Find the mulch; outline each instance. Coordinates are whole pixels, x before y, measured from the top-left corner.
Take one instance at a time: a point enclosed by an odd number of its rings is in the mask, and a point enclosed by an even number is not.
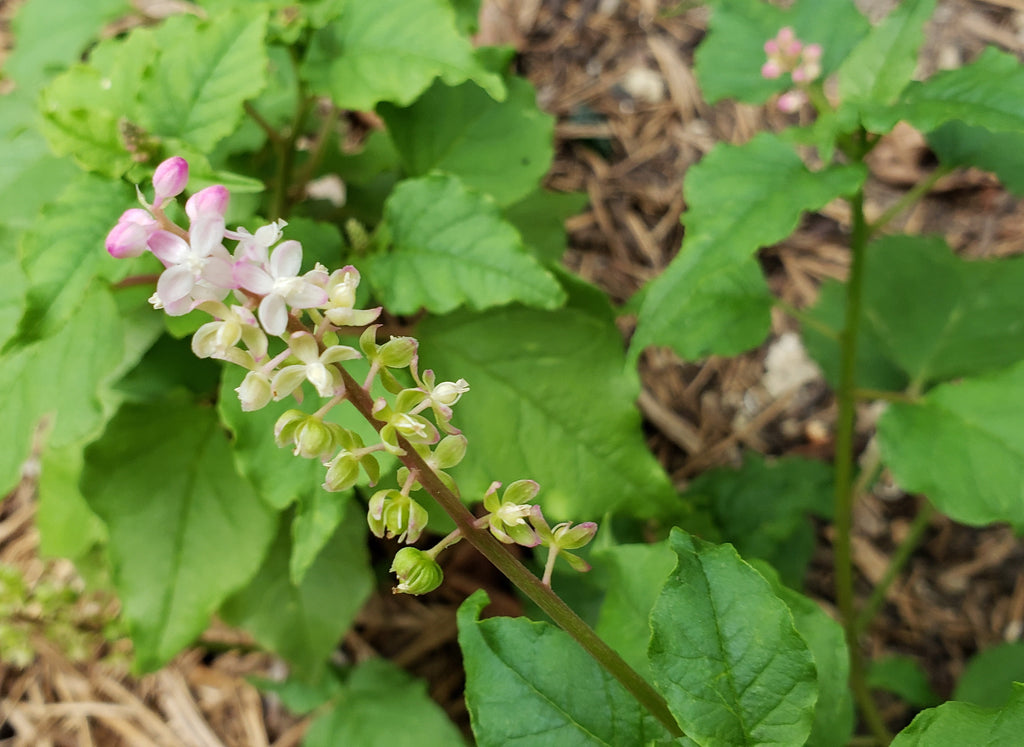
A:
[[[623,302],[670,263],[682,243],[683,175],[718,142],[742,143],[762,129],[780,129],[792,119],[771,109],[725,102],[711,106],[702,101],[692,68],[694,50],[706,31],[708,12],[692,3],[649,0],[489,0],[482,16],[480,42],[515,45],[519,70],[535,84],[541,106],[556,116],[556,161],[546,181],[550,190],[586,192],[591,205],[570,221],[566,265],[607,292],[615,302]],[[305,724],[245,681],[245,676],[281,676],[282,663],[260,653],[210,653],[246,639],[215,625],[202,647],[186,652],[163,671],[140,679],[129,676],[100,641],[88,657],[76,662],[40,638],[36,660],[22,669],[0,663],[0,744],[65,745],[298,745]],[[680,488],[708,468],[738,464],[744,450],[829,459],[836,407],[824,383],[792,350],[794,323],[781,315],[774,317],[772,338],[759,349],[738,357],[683,362],[666,350],[649,350],[641,360],[641,404],[651,448]],[[1024,634],[1024,547],[1005,526],[972,530],[938,515],[931,520],[918,549],[891,588],[865,642],[872,657],[901,653],[920,661],[935,691],[947,698],[968,657],[982,649]],[[383,655],[428,681],[431,693],[460,725],[467,726],[454,623],[455,607],[474,589],[485,586],[502,614],[516,614],[520,605],[504,584],[465,547],[452,552],[443,589],[425,598],[394,597],[385,589],[371,600],[338,652],[345,662]],[[992,257],[1020,253],[1024,231],[1019,202],[986,173],[966,169],[944,178],[924,200],[898,220],[896,228],[907,233],[941,233],[963,257]],[[796,234],[759,254],[773,291],[797,309],[811,306],[824,279],[845,277],[849,216],[838,201],[805,218]],[[942,0],[928,33],[920,74],[964,64],[990,43],[1018,54],[1024,53],[1024,0]],[[857,505],[854,550],[864,597],[883,572],[894,549],[906,534],[922,498],[903,494],[885,479]],[[920,134],[901,126],[874,151],[867,203],[868,216],[878,215],[936,165]],[[28,581],[58,577],[75,584],[69,568],[37,558],[32,478],[0,506],[0,561],[20,568]],[[831,612],[830,532],[824,527],[806,584],[812,596]],[[878,408],[863,407],[857,433],[867,449]],[[891,726],[898,729],[914,714],[895,700],[885,710]],[[876,16],[892,2],[866,0],[857,4]]]

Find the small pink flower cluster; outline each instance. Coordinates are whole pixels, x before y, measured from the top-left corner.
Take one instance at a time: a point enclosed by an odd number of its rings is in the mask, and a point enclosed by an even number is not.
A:
[[[818,78],[821,74],[822,47],[818,44],[805,44],[796,37],[793,28],[783,27],[775,37],[765,42],[764,49],[768,59],[761,68],[761,75],[767,79],[776,79],[789,72],[793,81],[799,88],[785,92],[779,99],[778,106],[783,112],[794,112],[808,100],[804,88]]]

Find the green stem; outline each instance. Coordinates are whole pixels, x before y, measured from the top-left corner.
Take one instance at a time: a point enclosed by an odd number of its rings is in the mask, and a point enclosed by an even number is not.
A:
[[[856,620],[852,547],[852,526],[853,522],[856,397],[856,366],[858,337],[861,318],[864,277],[865,248],[871,232],[864,215],[864,191],[860,188],[850,200],[852,214],[851,251],[851,265],[846,290],[846,312],[843,330],[840,334],[841,357],[839,383],[837,392],[838,410],[835,453],[835,590],[850,658],[850,685],[865,722],[880,743],[888,745],[892,738],[883,721],[867,684],[865,663],[860,649]],[[860,147],[854,155],[859,160],[867,148],[866,135],[862,130],[859,140]]]
[[[953,167],[947,166],[939,166],[926,178],[909,190],[895,203],[891,206],[868,227],[869,236],[878,232],[897,216],[928,193],[938,180],[953,171]]]
[[[880,608],[890,587],[913,553],[920,543],[934,513],[934,509],[929,504],[925,504],[919,511],[915,517],[907,535],[897,548],[889,564],[883,577],[873,590],[871,595],[857,617],[855,623],[855,629],[858,634],[864,632]]]
[[[918,397],[910,393],[863,388],[859,388],[854,391],[854,396],[860,400],[882,400],[891,402],[912,404],[918,402]]]
[[[568,633],[675,737],[684,736],[662,696],[595,633],[550,587],[546,586],[488,532],[479,528],[474,517],[456,496],[446,487],[418,453],[399,435],[399,443],[406,453],[400,459],[412,471],[417,472],[417,478],[424,488],[454,520],[464,539],[483,555],[554,621]],[[345,369],[339,366],[349,399],[366,420],[379,431],[385,424],[373,417],[371,397]]]

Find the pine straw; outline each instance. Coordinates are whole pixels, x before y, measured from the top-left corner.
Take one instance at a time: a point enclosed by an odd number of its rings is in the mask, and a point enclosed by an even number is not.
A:
[[[520,51],[519,68],[536,84],[541,105],[557,116],[556,161],[546,183],[551,190],[587,192],[591,207],[569,222],[570,246],[565,263],[622,303],[665,268],[680,248],[685,195],[679,188],[685,172],[719,141],[742,143],[762,129],[779,130],[791,121],[776,111],[726,102],[709,107],[700,97],[692,69],[694,50],[706,31],[707,10],[654,0],[489,0],[483,16],[480,43],[510,43]],[[135,680],[93,659],[76,665],[43,641],[36,661],[25,670],[0,668],[1,744],[133,745],[160,744],[288,745],[298,743],[305,726],[243,681],[246,675],[280,673],[280,663],[263,655],[185,653],[161,673]],[[737,464],[744,449],[829,460],[835,411],[832,397],[820,379],[775,398],[764,385],[766,345],[738,358],[683,362],[666,350],[648,350],[641,362],[643,389],[639,403],[646,418],[650,447],[680,487],[707,468]],[[970,654],[998,642],[1020,640],[1024,624],[1024,582],[1018,572],[1024,550],[1006,527],[972,530],[938,516],[931,521],[922,544],[892,587],[864,643],[872,657],[902,653],[921,661],[939,695],[947,696]],[[499,614],[518,614],[519,604],[492,570],[466,548],[448,554],[446,586],[422,600],[379,593],[362,612],[339,653],[348,662],[384,655],[429,681],[431,693],[465,729],[467,723],[453,616],[458,603],[475,589],[485,585]],[[1019,254],[1024,228],[1017,201],[989,175],[969,169],[944,178],[922,203],[896,221],[895,229],[910,233],[942,233],[965,258]],[[822,280],[846,275],[849,216],[838,201],[807,217],[793,237],[758,254],[774,293],[798,309],[813,304]],[[944,0],[929,28],[921,75],[963,64],[990,43],[1021,54],[1024,0]],[[855,560],[865,598],[906,531],[920,501],[883,483],[856,510]],[[878,216],[935,166],[920,134],[901,126],[874,151],[867,203],[868,216]],[[31,576],[45,572],[36,558],[30,487],[7,500],[0,514],[0,560],[13,560]],[[830,532],[824,527],[807,582],[811,595],[832,612]],[[860,443],[867,446],[878,409],[864,407],[858,424]],[[895,701],[886,714],[898,728],[912,713]],[[797,327],[780,313],[773,318],[773,339]],[[892,4],[883,0],[864,0],[874,15]],[[239,640],[223,628],[206,640]]]

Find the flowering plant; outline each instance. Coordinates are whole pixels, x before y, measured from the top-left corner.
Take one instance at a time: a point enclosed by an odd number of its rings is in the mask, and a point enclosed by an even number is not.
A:
[[[13,435],[0,459],[5,488],[15,484],[28,458],[41,467],[39,516],[44,548],[112,578],[140,672],[159,667],[196,639],[215,613],[282,658],[316,710],[307,743],[337,743],[351,733],[407,731],[428,743],[453,744],[459,737],[433,704],[380,663],[336,667],[330,655],[375,585],[366,534],[382,539],[396,594],[429,595],[444,583],[445,550],[461,540],[475,547],[554,623],[480,616],[488,600],[477,591],[460,606],[458,621],[473,734],[481,744],[844,744],[860,714],[864,741],[884,743],[892,737],[870,690],[860,637],[885,596],[886,580],[861,604],[855,594],[850,538],[853,504],[883,469],[957,521],[1024,525],[1020,496],[1022,418],[1005,400],[1023,387],[1017,261],[965,262],[937,239],[888,235],[891,221],[943,174],[964,163],[989,166],[1012,185],[1020,176],[993,154],[1024,137],[1024,75],[1016,59],[992,50],[962,69],[911,82],[930,0],[907,0],[874,27],[846,0],[799,0],[785,11],[756,0],[718,0],[696,63],[705,96],[773,104],[794,118],[785,131],[716,147],[687,176],[686,240],[677,258],[632,305],[637,328],[625,352],[610,301],[557,263],[565,240],[559,221],[582,203],[558,199],[538,186],[552,158],[553,120],[538,109],[531,85],[507,72],[507,55],[470,46],[475,4],[409,0],[284,4],[214,1],[95,44],[84,23],[71,57],[30,33],[59,0],[34,0],[21,13],[3,163],[13,163],[19,200],[0,206],[0,242],[16,242],[0,306],[2,411]],[[683,358],[736,354],[763,342],[773,305],[794,316],[837,394],[836,464],[750,458],[740,470],[703,474],[681,496],[644,445],[632,365],[648,345],[668,346]],[[850,213],[850,280],[827,285],[813,310],[793,309],[770,294],[752,254],[787,237],[801,213],[844,200]],[[864,204],[867,154],[900,119],[925,131],[941,165],[929,180],[869,223]],[[1014,729],[1022,717],[1020,689],[997,711],[954,702],[921,712],[896,743],[967,742]],[[834,517],[837,623],[801,593],[808,512]],[[873,446],[855,475],[854,415],[862,400],[888,401]],[[368,680],[401,694],[368,729],[344,705]],[[598,567],[599,610],[582,619],[553,589],[584,593],[576,574]],[[925,507],[892,565],[893,578],[928,524]],[[113,10],[99,2],[83,10],[98,29]],[[908,288],[929,301],[906,314]],[[778,543],[766,542],[764,526],[785,528]]]

